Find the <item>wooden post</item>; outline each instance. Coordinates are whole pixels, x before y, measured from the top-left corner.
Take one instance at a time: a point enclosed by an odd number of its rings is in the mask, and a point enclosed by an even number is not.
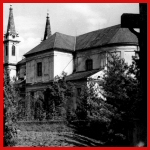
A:
[[[133,32],[137,37],[139,41],[139,45],[140,49],[139,53],[140,65],[140,79],[142,94],[142,103],[140,107],[142,108],[141,117],[139,117],[140,120],[143,124],[145,128],[145,129],[142,134],[144,134],[144,138],[143,136],[141,140],[144,140],[145,144],[146,147],[147,143],[147,3],[140,3],[139,6],[140,14],[123,14],[121,17],[121,26],[124,28],[129,28],[131,32]],[[140,30],[140,32],[139,33],[134,30],[134,28],[139,28]],[[138,142],[137,140],[136,142]]]

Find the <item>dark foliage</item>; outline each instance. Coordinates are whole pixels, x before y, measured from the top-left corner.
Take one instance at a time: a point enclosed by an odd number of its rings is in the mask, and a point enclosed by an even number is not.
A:
[[[76,131],[89,136],[100,140],[104,142],[106,146],[128,146],[130,141],[127,140],[128,129],[131,128],[129,124],[136,118],[138,118],[140,110],[141,98],[142,93],[141,92],[139,80],[139,70],[137,65],[135,61],[133,61],[133,65],[129,66],[125,63],[125,61],[118,56],[114,54],[109,54],[108,63],[107,69],[104,72],[103,80],[100,81],[98,86],[95,89],[95,81],[91,79],[88,82],[88,88],[82,88],[82,93],[79,98],[78,105],[76,112],[76,117],[73,117],[78,121],[71,121],[75,126],[77,130]],[[101,92],[101,94],[107,99],[105,100],[97,96],[97,91]]]
[[[138,66],[134,60],[132,64],[133,65],[129,66],[128,66],[123,59],[122,59],[116,55],[109,54],[108,63],[107,69],[104,76],[102,84],[102,88],[104,92],[104,96],[107,98],[106,103],[111,105],[113,109],[113,111],[115,115],[111,117],[111,122],[109,126],[109,131],[111,131],[111,136],[116,137],[114,135],[118,134],[118,133],[126,137],[126,145],[129,144],[127,140],[128,132],[129,128],[128,124],[138,118],[139,116],[140,105],[142,101],[142,94],[140,86],[139,77],[139,71]],[[115,145],[115,138],[114,137],[112,141]]]
[[[16,142],[16,134],[17,134],[15,126],[17,112],[16,107],[17,109],[18,92],[18,91],[15,87],[12,80],[9,78],[9,74],[8,70],[5,70],[4,73],[4,146],[14,146]]]
[[[107,101],[107,103],[112,105],[116,110],[115,112],[123,117],[121,118],[127,119],[137,117],[136,111],[140,102],[141,102],[141,91],[139,81],[137,78],[138,75],[139,77],[139,71],[137,66],[136,66],[134,61],[133,60],[133,64],[130,66],[127,65],[124,60],[115,55],[110,55],[112,59],[108,59],[109,64],[111,64],[112,65],[108,65],[108,68],[103,79],[102,88],[103,86],[104,96],[106,97]]]
[[[46,119],[51,119],[52,116],[58,116],[66,118],[67,113],[67,111],[69,115],[69,111],[67,105],[67,101],[71,99],[72,93],[72,85],[71,83],[67,83],[64,79],[64,74],[63,77],[59,77],[57,76],[53,82],[47,88],[44,94],[45,98],[44,97],[43,107],[46,112]]]

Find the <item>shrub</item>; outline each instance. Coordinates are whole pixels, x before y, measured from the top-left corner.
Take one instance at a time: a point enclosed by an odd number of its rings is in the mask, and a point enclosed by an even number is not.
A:
[[[9,74],[8,70],[5,70],[4,73],[4,146],[14,146],[16,142],[16,134],[17,134],[15,125],[17,112],[16,108],[17,106],[17,102],[19,95],[18,97],[18,92],[14,85],[12,80],[10,80],[9,75]]]

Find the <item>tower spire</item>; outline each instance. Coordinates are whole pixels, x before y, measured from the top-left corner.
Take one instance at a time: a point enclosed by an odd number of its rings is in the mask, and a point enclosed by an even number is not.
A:
[[[47,13],[46,22],[45,31],[44,35],[44,39],[42,40],[44,40],[48,39],[51,35],[51,29],[50,24],[49,13]]]
[[[4,67],[7,69],[9,69],[9,74],[10,78],[12,78],[18,74],[16,74],[18,58],[19,54],[19,42],[20,44],[19,36],[15,29],[14,19],[13,14],[13,9],[11,5],[10,4],[9,12],[9,16],[8,20],[7,31],[5,35],[4,36]]]
[[[7,35],[8,33],[15,34],[16,34],[15,26],[13,14],[13,10],[12,5],[10,5],[9,14],[8,24],[7,29]]]

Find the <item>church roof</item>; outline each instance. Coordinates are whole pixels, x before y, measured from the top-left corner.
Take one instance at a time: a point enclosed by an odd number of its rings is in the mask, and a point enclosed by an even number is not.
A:
[[[24,58],[18,62],[17,65],[24,64],[26,63],[26,58]]]
[[[60,33],[57,32],[34,48],[27,53],[26,52],[25,56],[35,53],[56,48],[57,49],[61,49],[71,51],[73,52],[74,51],[82,50],[96,47],[105,46],[113,44],[131,44],[138,45],[138,40],[136,36],[127,28],[121,28],[121,25],[117,25],[94,31],[81,35],[80,35],[76,37],[67,35]]]
[[[65,78],[67,81],[71,81],[76,80],[85,79],[90,76],[98,72],[99,71],[101,70],[97,69],[96,70],[86,71],[81,72],[77,72],[65,77]]]
[[[23,56],[26,56],[34,53],[41,52],[42,52],[46,50],[57,49],[61,49],[65,50],[74,51],[75,45],[75,37],[71,36],[56,32],[55,34],[54,34],[50,37],[42,42],[34,48],[28,52]]]
[[[85,49],[96,47],[108,45],[113,44],[137,44],[138,42],[138,40],[136,36],[127,28],[121,28],[121,25],[115,25],[110,27],[98,30],[91,32],[78,36],[77,35],[76,46],[76,50],[80,50]]]

